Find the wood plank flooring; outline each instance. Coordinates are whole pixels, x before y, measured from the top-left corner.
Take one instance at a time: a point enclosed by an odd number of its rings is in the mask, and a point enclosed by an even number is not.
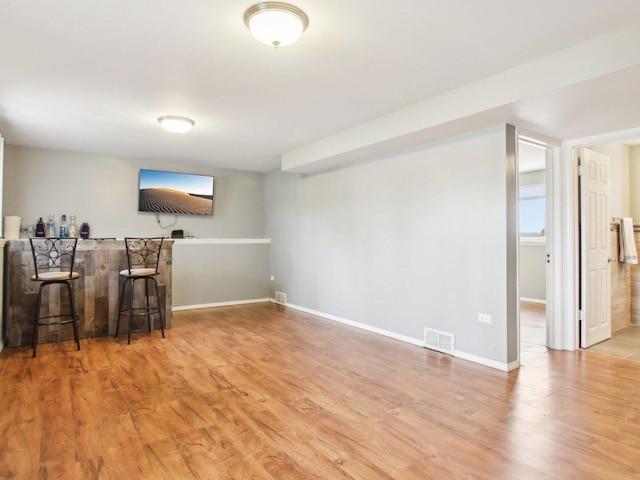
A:
[[[525,365],[531,361],[547,354],[548,350],[546,346],[546,312],[545,305],[521,300],[521,364]],[[589,347],[585,350],[591,353],[613,356],[640,362],[640,325],[629,325],[612,332],[611,338]]]
[[[546,346],[546,305],[527,301],[520,301],[520,357],[521,365],[525,365],[531,361],[548,354],[548,349]]]
[[[5,479],[395,479],[640,479],[640,363],[583,352],[551,352],[509,374],[267,303],[242,306],[177,312],[164,341],[157,332],[135,334],[131,345],[107,337],[83,340],[80,353],[71,342],[41,345],[34,360],[28,347],[6,348],[0,355],[0,478]]]

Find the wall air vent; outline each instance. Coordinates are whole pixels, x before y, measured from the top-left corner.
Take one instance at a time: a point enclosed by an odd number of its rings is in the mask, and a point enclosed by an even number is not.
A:
[[[424,347],[444,353],[454,355],[454,335],[451,333],[441,331],[425,327],[424,330]]]
[[[286,293],[276,291],[275,294],[275,303],[283,305],[286,305],[287,301],[287,297]]]

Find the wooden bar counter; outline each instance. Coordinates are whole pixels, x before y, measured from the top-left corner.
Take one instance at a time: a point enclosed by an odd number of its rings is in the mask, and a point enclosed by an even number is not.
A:
[[[77,245],[74,271],[79,272],[80,278],[72,282],[79,321],[79,333],[81,338],[114,335],[117,317],[118,299],[121,283],[119,272],[127,267],[125,244],[123,240],[80,240]],[[40,282],[30,280],[34,270],[30,243],[28,239],[8,241],[5,247],[5,296],[4,303],[5,339],[9,346],[31,345],[37,297]],[[160,302],[167,329],[172,326],[172,298],[171,291],[173,240],[164,240],[162,249],[157,280],[160,294]],[[73,328],[69,325],[40,326],[39,339],[41,343],[73,339]],[[43,297],[43,312],[46,308],[51,313],[60,312],[59,286],[46,287]],[[134,324],[134,330],[146,325],[146,317],[140,317]],[[154,316],[154,328],[159,328],[158,319]],[[126,332],[126,318],[120,330]],[[136,294],[136,299],[140,298],[141,289]]]

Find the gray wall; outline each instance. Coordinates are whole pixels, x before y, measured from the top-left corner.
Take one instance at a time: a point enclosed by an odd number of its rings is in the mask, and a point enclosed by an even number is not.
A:
[[[268,299],[270,295],[270,244],[224,244],[210,245],[192,244],[186,243],[176,243],[173,248],[173,307],[207,306],[212,303],[220,303]]]
[[[136,192],[139,167],[217,175],[214,217],[180,217],[176,226],[200,238],[265,237],[272,237],[272,246],[176,245],[174,263],[174,306],[245,300],[278,290],[287,293],[290,303],[422,341],[425,326],[456,334],[456,353],[504,364],[514,360],[515,304],[514,247],[517,237],[511,230],[507,206],[508,176],[514,174],[505,149],[510,131],[503,125],[311,176],[275,172],[263,174],[59,151],[7,146],[5,158],[5,213],[35,219],[48,213],[77,213],[79,221],[89,220],[95,236],[154,235],[170,233],[157,227],[153,215],[138,214]],[[478,323],[478,312],[492,314],[492,324]],[[268,264],[276,282],[263,278]],[[173,217],[163,216],[163,224],[170,223]],[[229,272],[237,272],[228,286]]]
[[[199,238],[262,238],[264,234],[264,175],[260,173],[216,168],[172,162],[152,162],[143,160],[46,149],[5,145],[4,165],[4,215],[17,215],[22,217],[23,222],[35,224],[39,217],[54,213],[58,218],[63,213],[68,215],[75,213],[79,222],[89,221],[92,236],[109,237],[169,235],[172,229],[183,229],[187,235],[194,235]],[[154,213],[137,213],[138,173],[141,168],[215,175],[214,216],[178,216],[176,225],[164,229],[158,225]],[[175,215],[160,215],[162,227],[174,222]]]
[[[186,234],[202,238],[264,238],[264,174],[258,173],[166,162],[150,162],[141,160],[8,145],[5,150],[4,215],[20,215],[24,222],[35,223],[39,217],[49,214],[76,213],[79,222],[89,221],[92,235],[97,237],[152,236],[169,236],[172,229],[184,229]],[[268,244],[259,245],[191,244],[174,245],[173,272],[173,305],[177,307],[252,300],[268,298],[270,291],[269,273],[270,249]],[[141,168],[215,175],[214,216],[177,216],[177,224],[165,229],[159,227],[153,214],[137,212],[138,173]],[[174,215],[161,215],[161,222],[164,227],[174,221]]]
[[[335,170],[308,176],[278,172],[266,175],[266,233],[272,240],[272,272],[275,276],[274,289],[287,293],[289,303],[422,341],[425,326],[455,334],[457,352],[502,363],[515,360],[515,349],[507,350],[508,339],[515,346],[516,302],[515,253],[517,226],[507,233],[507,167],[506,141],[509,129],[503,125]],[[492,314],[492,325],[478,323],[478,313]],[[509,172],[515,185],[515,174],[512,166]]]
[[[520,255],[519,259],[520,263],[520,297],[524,299],[546,301],[546,244],[526,244],[521,243],[520,248]]]

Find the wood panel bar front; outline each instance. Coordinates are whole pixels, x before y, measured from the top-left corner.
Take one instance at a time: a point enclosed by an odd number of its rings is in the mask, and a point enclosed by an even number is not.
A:
[[[122,280],[118,272],[127,268],[126,252],[124,240],[79,240],[77,245],[74,271],[79,272],[80,278],[72,282],[77,312],[80,317],[78,328],[81,338],[114,335],[117,318],[118,299]],[[5,338],[8,346],[31,345],[38,290],[41,283],[31,280],[34,270],[30,242],[26,240],[9,240],[5,247]],[[167,329],[172,327],[172,300],[171,289],[173,240],[164,240],[157,277],[162,311]],[[67,295],[61,295],[59,286],[53,285],[46,288],[43,295],[43,314],[56,314],[63,308],[68,308]],[[73,340],[73,330],[70,325],[39,326],[39,343]],[[137,281],[136,298],[140,299],[143,292],[142,283]],[[134,325],[135,330],[145,325],[146,319],[141,316]],[[123,317],[121,331],[126,333],[127,319]],[[154,317],[154,328],[160,328],[158,323]]]

